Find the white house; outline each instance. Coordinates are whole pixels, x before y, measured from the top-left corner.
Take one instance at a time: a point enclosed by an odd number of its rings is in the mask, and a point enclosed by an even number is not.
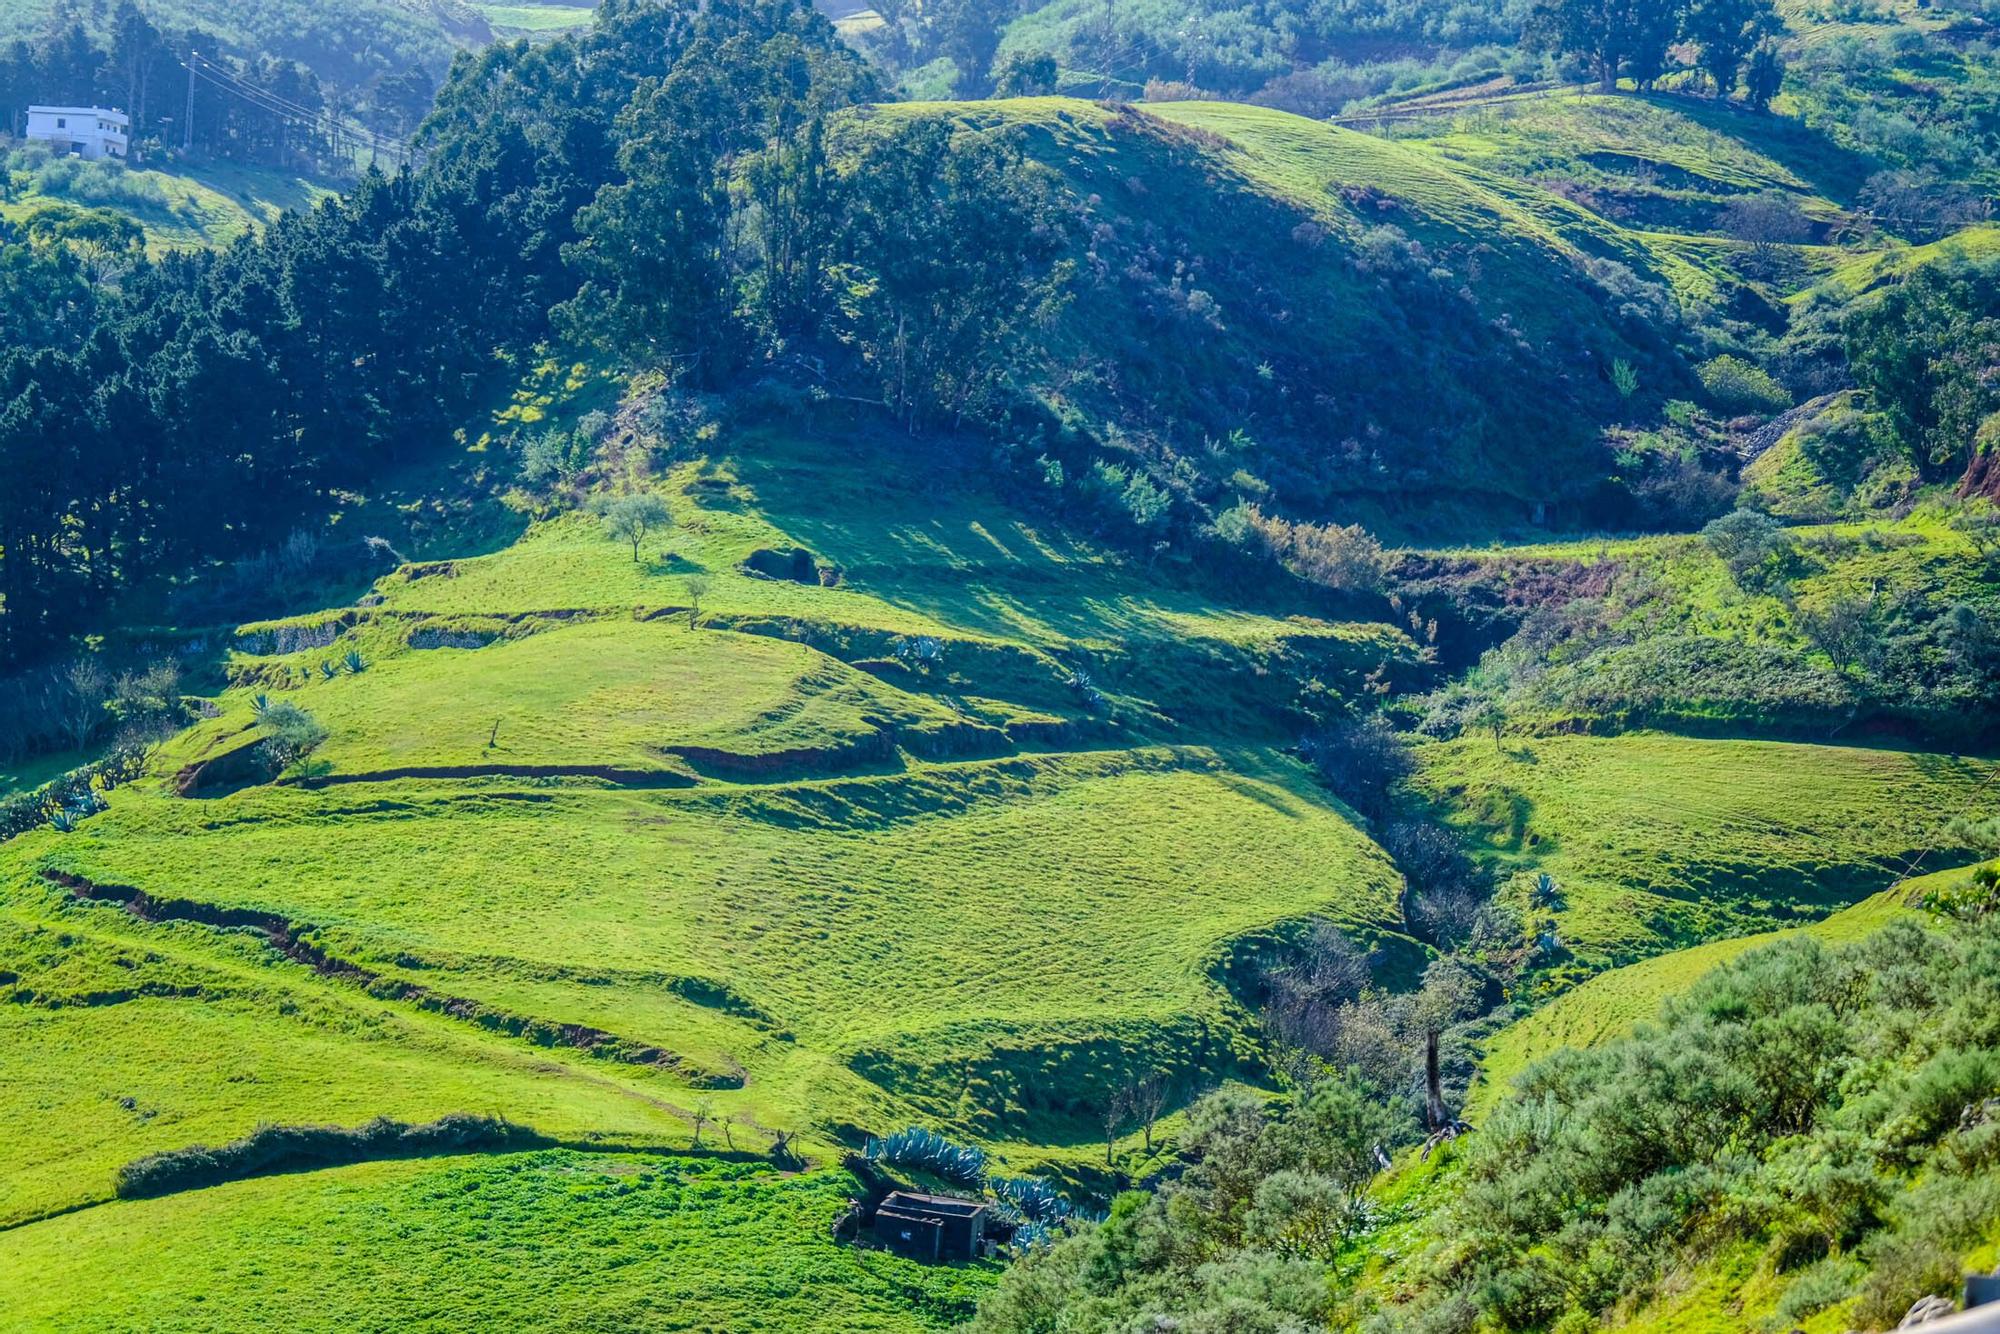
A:
[[[30,106],[25,137],[30,141],[48,143],[59,153],[95,160],[108,158],[125,160],[128,147],[129,117],[121,111],[90,107]]]

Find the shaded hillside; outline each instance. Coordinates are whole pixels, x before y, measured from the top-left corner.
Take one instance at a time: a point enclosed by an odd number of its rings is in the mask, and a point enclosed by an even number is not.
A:
[[[1645,384],[1679,386],[1687,375],[1661,333],[1631,309],[1633,273],[1615,260],[1649,266],[1647,253],[1603,227],[1578,242],[1485,186],[1405,149],[1280,113],[1191,103],[1132,110],[1047,99],[962,106],[896,106],[863,114],[860,125],[900,134],[924,120],[948,116],[960,136],[1004,137],[1056,176],[1075,239],[1060,313],[1022,338],[1009,374],[1064,422],[1098,435],[1112,461],[1134,462],[1211,513],[1248,500],[1295,515],[1360,514],[1416,526],[1459,511],[1491,510],[1518,520],[1580,511],[1603,483],[1594,427],[1624,406],[1611,381],[1615,362],[1637,364]]]

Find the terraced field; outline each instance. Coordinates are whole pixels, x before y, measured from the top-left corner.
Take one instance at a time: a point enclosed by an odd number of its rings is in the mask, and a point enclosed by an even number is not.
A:
[[[1948,826],[1989,788],[1995,762],[1892,750],[1638,734],[1610,737],[1552,736],[1501,744],[1471,738],[1426,748],[1424,784],[1454,823],[1499,867],[1524,910],[1551,923],[1563,949],[1581,972],[1592,972],[1706,940],[1756,933],[1817,919],[1887,888],[1918,862],[1964,862],[1973,850],[1951,846]],[[1555,877],[1559,896],[1553,908],[1531,903],[1532,880],[1542,872]]]
[[[842,1142],[919,1121],[980,1139],[1018,1161],[1087,1162],[1112,1093],[1153,1070],[1196,1083],[1252,1067],[1251,1027],[1218,976],[1232,940],[1322,913],[1369,937],[1401,931],[1391,864],[1299,765],[1269,748],[1308,680],[1339,691],[1415,652],[1397,631],[1231,604],[1167,584],[1041,529],[972,487],[939,506],[933,481],[883,488],[864,522],[843,506],[859,484],[800,441],[760,434],[733,455],[678,469],[664,489],[678,522],[634,559],[586,514],[552,518],[492,555],[402,566],[357,606],[242,627],[212,715],[159,752],[152,777],[112,793],[112,808],[67,835],[44,829],[0,848],[0,965],[14,994],[0,1123],[11,1149],[0,1221],[18,1221],[108,1199],[115,1169],[150,1152],[231,1139],[262,1123],[424,1122],[450,1111],[498,1112],[567,1143],[685,1148],[699,1108],[710,1138],[762,1153],[777,1131],[801,1131],[820,1163]],[[329,735],[310,763],[279,776],[259,764],[260,700],[308,709]],[[939,641],[929,657],[897,652],[919,634]]]

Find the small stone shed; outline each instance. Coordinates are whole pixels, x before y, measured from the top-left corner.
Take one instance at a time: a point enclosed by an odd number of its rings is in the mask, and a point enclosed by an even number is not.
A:
[[[901,1191],[890,1194],[877,1209],[874,1222],[874,1236],[881,1246],[916,1260],[932,1263],[971,1260],[982,1252],[989,1207],[982,1201]]]

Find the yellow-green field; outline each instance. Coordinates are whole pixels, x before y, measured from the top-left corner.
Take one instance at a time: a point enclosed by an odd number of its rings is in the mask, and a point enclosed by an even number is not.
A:
[[[1524,909],[1551,922],[1564,952],[1591,973],[1680,947],[1814,920],[1883,890],[1924,857],[1949,857],[1952,820],[1970,813],[1995,772],[1994,762],[1896,750],[1636,733],[1613,737],[1555,736],[1503,740],[1467,738],[1426,748],[1424,783],[1450,820],[1496,862]],[[1553,908],[1528,904],[1532,882],[1541,873],[1554,877],[1559,898]]]
[[[367,1164],[300,1177],[278,1176],[164,1198],[115,1204],[0,1235],[0,1272],[34,1279],[0,1284],[0,1323],[12,1329],[189,1331],[240,1328],[328,1331],[389,1328],[407,1331],[513,1327],[702,1331],[830,1328],[888,1332],[947,1328],[967,1315],[986,1271],[930,1268],[888,1254],[838,1246],[827,1234],[855,1185],[844,1173],[782,1174],[760,1166],[654,1155],[555,1152]]]

